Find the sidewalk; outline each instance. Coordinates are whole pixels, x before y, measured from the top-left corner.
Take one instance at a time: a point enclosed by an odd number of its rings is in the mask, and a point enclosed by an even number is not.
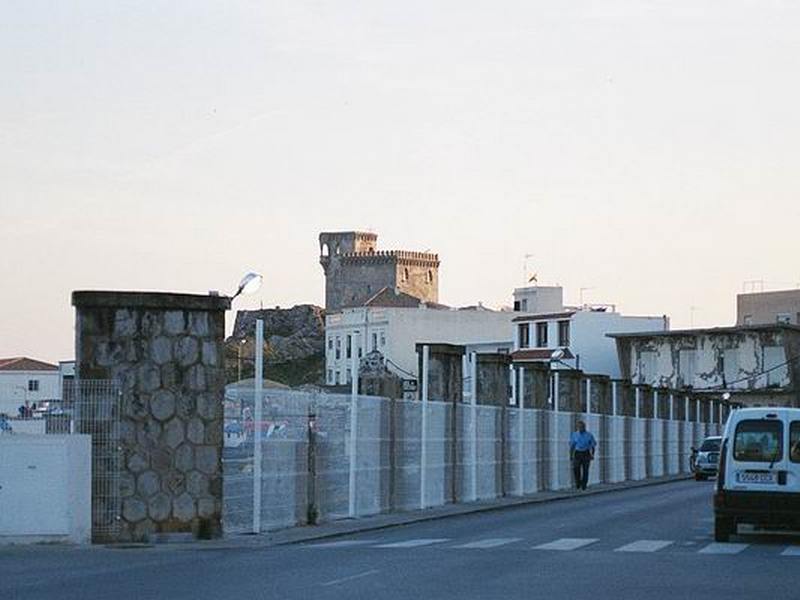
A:
[[[444,519],[451,517],[522,507],[547,502],[552,502],[580,497],[617,492],[644,487],[664,484],[691,479],[692,475],[682,474],[638,481],[632,481],[615,484],[599,484],[583,492],[573,491],[543,492],[524,497],[511,497],[468,503],[453,504],[421,510],[391,513],[355,519],[345,519],[313,526],[302,526],[255,535],[242,534],[229,536],[220,540],[182,544],[180,546],[190,546],[201,545],[205,548],[253,548],[302,543],[379,530],[416,523]]]

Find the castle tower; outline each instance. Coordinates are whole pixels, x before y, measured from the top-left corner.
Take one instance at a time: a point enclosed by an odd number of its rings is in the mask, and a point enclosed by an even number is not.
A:
[[[348,232],[324,232],[319,235],[320,261],[326,276],[326,311],[334,311],[347,307],[360,306],[384,288],[389,287],[431,303],[438,303],[438,274],[439,260],[437,254],[403,251],[377,251],[377,234],[352,231]]]

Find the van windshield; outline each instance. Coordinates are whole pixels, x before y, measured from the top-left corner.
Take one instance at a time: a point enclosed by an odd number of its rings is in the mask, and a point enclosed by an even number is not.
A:
[[[700,452],[710,452],[719,451],[720,447],[721,439],[707,439],[703,441],[703,442],[700,448]]]
[[[737,425],[734,442],[734,459],[738,461],[753,462],[764,462],[771,463],[780,460],[783,452],[782,443],[783,434],[781,421],[771,420],[744,420]]]
[[[792,421],[790,428],[790,458],[792,462],[800,462],[800,421]]]

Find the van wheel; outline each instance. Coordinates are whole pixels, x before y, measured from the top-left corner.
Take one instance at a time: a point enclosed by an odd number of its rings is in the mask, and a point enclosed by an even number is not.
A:
[[[728,517],[715,517],[714,528],[714,538],[716,542],[724,543],[729,541],[731,535],[735,534],[736,526],[734,520]]]

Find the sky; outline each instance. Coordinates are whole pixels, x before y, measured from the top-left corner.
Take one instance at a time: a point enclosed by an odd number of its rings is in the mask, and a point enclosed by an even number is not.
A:
[[[525,255],[540,284],[563,284],[568,302],[584,301],[614,303],[625,314],[668,314],[674,327],[728,325],[735,321],[735,296],[749,280],[764,280],[766,290],[800,285],[797,180],[800,145],[800,4],[777,0],[605,1],[354,0],[81,1],[5,0],[0,6],[0,356],[26,355],[52,361],[74,357],[74,314],[69,295],[76,288],[231,292],[248,269],[264,273],[265,283],[257,295],[237,300],[237,309],[324,302],[317,235],[324,230],[373,230],[383,249],[430,250],[440,255],[440,300],[450,305],[506,305],[523,278]]]

